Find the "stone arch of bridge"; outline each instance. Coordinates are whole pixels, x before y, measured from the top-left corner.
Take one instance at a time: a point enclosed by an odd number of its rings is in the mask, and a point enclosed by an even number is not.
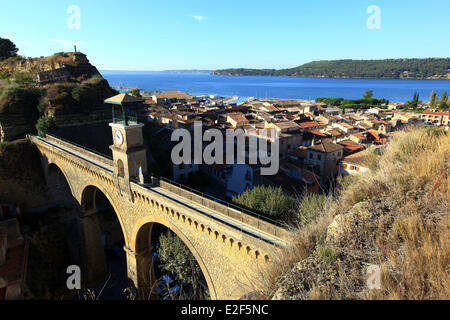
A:
[[[120,210],[114,201],[112,197],[99,183],[91,182],[90,184],[84,187],[81,196],[81,206],[83,213],[87,213],[93,210],[97,210],[96,203],[96,196],[97,192],[101,192],[107,199],[113,208],[121,227],[122,234],[125,242],[125,246],[129,246],[128,238],[125,226],[123,222],[123,219],[120,213]]]
[[[217,295],[214,284],[204,260],[202,256],[189,239],[181,230],[163,218],[156,216],[148,216],[137,221],[135,225],[134,231],[130,239],[131,250],[137,253],[147,250],[151,240],[152,229],[155,224],[161,224],[176,234],[190,250],[201,269],[209,290],[210,298],[213,300],[217,299]]]
[[[46,169],[46,173],[47,185],[49,184],[51,179],[53,175],[57,174],[57,172],[60,172],[64,177],[69,187],[71,194],[75,197],[76,194],[71,182],[70,178],[65,171],[62,166],[55,162],[49,162]]]

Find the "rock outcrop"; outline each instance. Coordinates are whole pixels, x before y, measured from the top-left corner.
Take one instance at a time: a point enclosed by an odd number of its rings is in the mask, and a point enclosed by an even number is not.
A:
[[[111,120],[111,110],[102,102],[107,98],[117,93],[100,74],[95,66],[91,65],[84,54],[78,53],[59,53],[49,57],[27,59],[20,57],[11,58],[0,62],[0,72],[9,74],[9,78],[0,85],[0,142],[21,138],[27,133],[34,132],[37,119],[41,116],[54,116],[57,126],[73,125],[80,123],[103,121]]]

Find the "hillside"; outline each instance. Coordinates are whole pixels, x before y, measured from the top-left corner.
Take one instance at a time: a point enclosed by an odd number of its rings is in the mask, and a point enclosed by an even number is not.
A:
[[[23,207],[33,207],[45,205],[47,200],[46,193],[45,178],[41,167],[41,163],[38,150],[30,141],[24,139],[0,144],[0,203],[18,203]]]
[[[298,228],[296,245],[277,259],[273,269],[267,277],[266,298],[278,299],[450,299],[450,271],[448,267],[450,260],[449,208],[450,202],[450,133],[432,128],[415,130],[401,134],[392,141],[382,156],[373,155],[370,159],[370,172],[343,181],[336,198],[329,196],[326,203],[308,214],[314,218],[311,223]],[[371,265],[380,267],[380,287],[370,290],[367,285],[368,269]]]
[[[349,78],[376,78],[399,79],[450,79],[450,58],[430,58],[426,59],[396,59],[374,60],[333,60],[315,61],[293,68],[276,70],[274,69],[232,69],[216,70],[211,74],[218,75],[257,76],[283,76],[306,77]]]
[[[65,66],[78,67],[88,66],[93,69],[88,76],[92,76],[95,74],[99,75],[99,73],[95,67],[91,65],[86,56],[80,52],[61,52],[47,57],[31,58],[27,58],[20,56],[13,57],[0,61],[0,72],[8,71],[12,75],[20,73],[29,73],[33,79],[36,79],[38,73],[41,72],[54,70]]]
[[[117,93],[100,74],[95,66],[91,65],[84,54],[78,53],[58,53],[50,57],[34,58],[13,57],[0,62],[0,141],[11,140],[22,137],[29,132],[34,132],[37,119],[42,116],[54,116],[58,125],[68,124],[96,120],[107,119],[111,117],[110,109],[104,105],[103,100]]]

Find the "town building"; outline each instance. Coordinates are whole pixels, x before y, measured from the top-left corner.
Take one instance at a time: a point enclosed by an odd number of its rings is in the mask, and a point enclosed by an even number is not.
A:
[[[421,114],[420,118],[424,121],[437,125],[448,126],[450,125],[450,111],[442,111],[430,110],[426,110]]]
[[[327,183],[335,179],[336,175],[338,174],[339,164],[340,161],[343,157],[344,152],[344,148],[340,145],[331,142],[325,141],[321,143],[310,147],[308,147],[305,162],[313,167],[315,171],[314,172],[320,175],[322,184]]]
[[[367,150],[363,150],[365,151],[358,152],[347,156],[342,159],[339,169],[339,175],[356,175],[365,172],[370,171],[366,163],[367,162],[368,152]]]

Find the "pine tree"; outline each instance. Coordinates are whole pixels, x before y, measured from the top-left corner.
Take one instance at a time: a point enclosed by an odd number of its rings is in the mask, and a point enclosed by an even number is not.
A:
[[[448,97],[447,93],[446,91],[442,94],[441,99],[439,103],[439,109],[444,110],[446,110],[448,107],[447,103]]]
[[[434,108],[436,104],[437,100],[437,95],[435,91],[434,90],[431,92],[430,99],[430,107]]]

